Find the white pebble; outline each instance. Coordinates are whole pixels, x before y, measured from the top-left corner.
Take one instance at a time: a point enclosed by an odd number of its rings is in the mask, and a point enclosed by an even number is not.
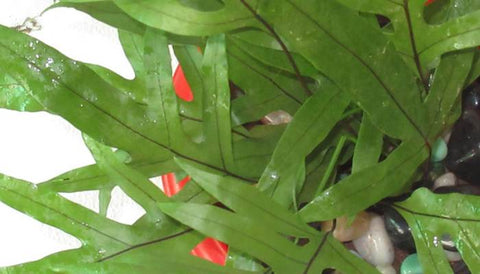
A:
[[[460,261],[462,259],[460,254],[461,253],[452,251],[446,250],[444,250],[445,253],[448,260],[448,261],[453,262]]]
[[[456,184],[456,177],[453,173],[449,172],[447,173],[446,173],[437,178],[434,182],[433,188],[434,190],[441,187],[451,186],[455,186]]]
[[[275,111],[269,114],[262,118],[262,122],[264,122],[266,124],[277,125],[290,123],[293,118],[290,114],[282,110],[278,110],[280,111]]]
[[[393,245],[386,231],[383,218],[375,214],[370,223],[369,229],[364,235],[357,239],[353,241],[354,246],[360,255],[368,262],[374,265],[384,266],[393,264],[394,258],[394,250]]]
[[[381,265],[383,266],[376,266],[377,270],[382,274],[395,274],[397,273],[395,269],[394,269],[392,265],[383,265],[385,266]]]

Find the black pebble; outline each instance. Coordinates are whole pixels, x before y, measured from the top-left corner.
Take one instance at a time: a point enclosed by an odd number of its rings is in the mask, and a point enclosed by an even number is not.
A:
[[[465,109],[460,119],[454,125],[448,145],[448,154],[445,160],[446,167],[458,177],[470,183],[480,185],[480,115],[477,110],[469,109]]]
[[[413,191],[419,188],[423,187],[428,188],[432,188],[434,183],[432,180],[421,180],[412,184],[412,191]]]
[[[464,261],[460,261],[452,263],[452,269],[455,274],[471,274],[471,272],[466,265]]]
[[[387,232],[394,246],[407,252],[411,253],[415,252],[416,248],[410,227],[406,221],[397,211],[390,207],[386,207],[382,209],[384,213],[385,227]],[[443,249],[455,252],[457,251],[455,244],[447,234],[441,237],[441,242]]]
[[[454,193],[458,193],[470,195],[480,195],[480,187],[475,185],[461,185],[457,186],[451,186],[441,187],[434,190],[435,193],[441,194]]]
[[[411,232],[410,228],[404,218],[395,210],[392,208],[388,207],[384,209],[385,226],[388,234],[393,244],[398,248],[407,251],[411,253],[415,251],[415,244]]]
[[[464,90],[462,94],[462,109],[464,110],[468,109],[479,110],[480,108],[480,79],[473,83]]]

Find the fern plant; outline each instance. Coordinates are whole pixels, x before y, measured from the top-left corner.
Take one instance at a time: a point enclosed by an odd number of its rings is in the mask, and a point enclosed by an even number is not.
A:
[[[475,0],[437,1],[427,6],[416,0],[323,0],[151,0],[133,1],[63,0],[51,7],[73,7],[117,28],[122,45],[135,73],[135,79],[127,80],[104,68],[71,60],[52,48],[24,34],[5,27],[0,27],[0,107],[21,111],[46,111],[61,116],[83,132],[85,141],[95,158],[97,164],[76,169],[37,185],[4,175],[0,179],[0,200],[10,206],[79,239],[83,247],[54,254],[37,261],[0,269],[5,273],[71,272],[125,273],[129,272],[164,273],[319,273],[326,269],[335,269],[345,273],[374,273],[375,268],[351,253],[329,233],[316,229],[315,222],[353,215],[387,198],[410,192],[412,185],[429,171],[432,145],[460,117],[460,92],[480,75],[480,2]],[[479,273],[480,198],[461,194],[434,194],[426,188],[420,188],[404,201],[393,204],[411,225],[424,273],[447,273],[452,271],[440,246],[432,245],[433,238],[448,233],[471,271]],[[124,225],[106,218],[111,192],[116,185],[146,210],[145,215],[132,225]],[[229,244],[231,256],[226,266],[219,266],[193,256],[189,252],[208,235]],[[168,45],[172,45],[194,94],[194,101],[180,101],[173,92]],[[181,192],[169,198],[147,179],[172,172],[193,178]],[[75,192],[99,189],[100,212],[96,213],[60,196],[58,192]],[[264,116],[280,109],[294,117],[288,125],[261,125],[257,123]]]

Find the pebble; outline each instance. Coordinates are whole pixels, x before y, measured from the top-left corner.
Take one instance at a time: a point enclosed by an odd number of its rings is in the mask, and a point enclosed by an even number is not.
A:
[[[369,213],[363,211],[357,214],[353,222],[350,225],[347,217],[340,217],[336,219],[336,226],[333,235],[338,241],[344,242],[351,241],[358,238],[364,234],[368,230],[371,217]],[[330,231],[332,228],[332,221],[322,222],[322,231]]]
[[[478,110],[480,107],[480,86],[477,81],[465,89],[462,94],[462,109],[464,110],[469,109]]]
[[[409,226],[403,217],[394,209],[390,207],[384,209],[385,228],[391,240],[396,247],[403,250],[410,252],[415,252],[415,245],[414,240],[412,236],[411,230]]]
[[[430,165],[429,179],[435,180],[435,179],[448,172],[445,168],[444,163],[442,162],[431,162]],[[433,185],[433,180],[432,183],[431,188]]]
[[[353,241],[353,244],[359,254],[368,262],[374,265],[379,266],[391,265],[394,260],[394,250],[393,245],[386,231],[384,221],[382,217],[377,215],[372,215],[368,231],[363,235],[359,238]]]
[[[448,145],[448,154],[445,160],[445,166],[459,178],[471,183],[480,185],[480,114],[474,110],[466,109],[460,118],[453,127],[451,136]]]
[[[448,250],[444,250],[446,256],[448,260],[448,261],[452,262],[456,262],[461,260],[462,258],[459,252],[450,251]]]
[[[448,149],[447,145],[443,139],[441,138],[440,138],[436,140],[432,147],[431,160],[433,162],[439,162],[443,160],[444,160],[447,155]]]
[[[387,265],[383,266],[376,266],[377,270],[382,274],[395,274],[397,273],[393,266],[391,265]]]
[[[261,119],[262,123],[272,125],[276,125],[285,124],[289,123],[293,119],[291,115],[288,113],[282,110],[278,110],[280,111],[275,111],[269,114],[268,114]]]
[[[421,266],[420,262],[416,253],[413,253],[405,258],[405,259],[402,263],[400,269],[400,273],[403,274],[423,274],[422,266]]]
[[[454,262],[452,265],[453,273],[458,274],[471,274],[471,272],[468,268],[464,261],[462,260],[463,261]]]
[[[454,186],[456,185],[456,179],[455,175],[451,172],[448,172],[435,179],[433,187],[434,190],[441,187]]]

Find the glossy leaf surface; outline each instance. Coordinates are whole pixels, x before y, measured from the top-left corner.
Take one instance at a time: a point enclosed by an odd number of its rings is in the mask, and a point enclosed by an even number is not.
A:
[[[459,194],[435,194],[423,188],[418,190],[406,201],[396,204],[395,207],[405,218],[412,228],[413,234],[422,265],[425,272],[440,272],[444,273],[451,272],[449,265],[444,255],[440,244],[435,244],[437,239],[441,239],[445,235],[449,235],[454,242],[456,247],[472,273],[479,271],[478,261],[480,260],[479,247],[479,242],[476,238],[480,229],[480,219],[478,213],[478,209],[480,200],[476,196],[472,196]]]

